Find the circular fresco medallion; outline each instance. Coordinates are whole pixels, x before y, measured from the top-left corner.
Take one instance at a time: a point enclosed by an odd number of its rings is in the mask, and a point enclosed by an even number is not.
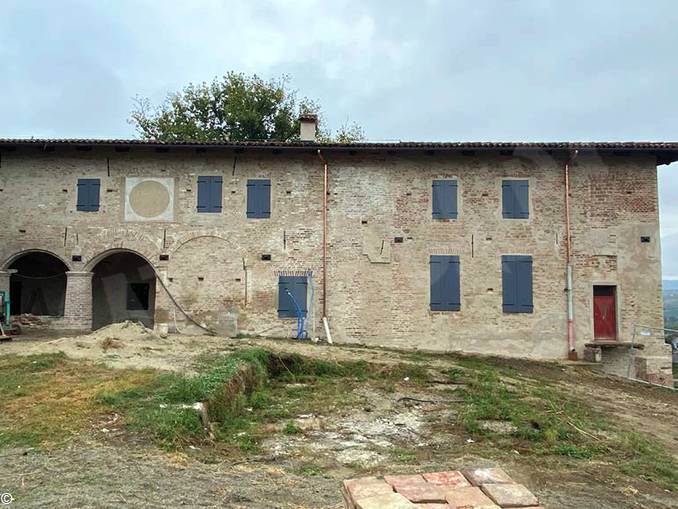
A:
[[[129,202],[132,209],[137,215],[146,218],[152,218],[161,215],[168,207],[170,200],[168,189],[162,184],[156,181],[146,180],[136,185],[131,191],[129,197]]]

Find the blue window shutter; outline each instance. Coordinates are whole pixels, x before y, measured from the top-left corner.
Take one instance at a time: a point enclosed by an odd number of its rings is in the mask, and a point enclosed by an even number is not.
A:
[[[438,311],[456,311],[460,310],[460,264],[458,256],[452,256],[434,255],[430,257],[430,294],[431,310]]]
[[[302,276],[303,277],[296,277],[293,283],[293,289],[291,290],[292,294],[296,300],[300,307],[304,316],[307,314],[307,278]]]
[[[86,179],[79,179],[77,186],[77,204],[76,209],[79,211],[89,211],[89,185]]]
[[[210,177],[204,176],[198,176],[198,181],[197,212],[209,212],[210,200]]]
[[[280,276],[278,286],[278,313],[279,317],[287,317],[294,316],[294,306],[292,301],[287,294],[286,291],[289,285],[288,278],[284,276]]]
[[[458,214],[458,200],[457,196],[458,192],[457,180],[453,180],[448,182],[449,194],[449,214],[451,219],[456,219]]]
[[[508,219],[525,219],[529,218],[529,180],[504,180],[502,183],[502,217]]]
[[[257,205],[256,200],[256,187],[257,189],[256,181],[248,180],[247,187],[247,204],[246,213],[248,218],[256,218]]]
[[[223,177],[219,176],[198,176],[198,183],[197,211],[203,213],[217,213],[222,211],[222,191]]]
[[[267,179],[266,180],[260,179],[258,180],[248,180],[247,187],[247,209],[246,213],[248,218],[270,218],[270,205],[271,181]]]
[[[443,201],[444,203],[443,189],[441,185],[441,181],[433,181],[432,186],[432,215],[433,219],[441,219],[443,216]]]
[[[81,211],[98,211],[100,204],[100,179],[78,179],[77,188],[77,195],[76,210]]]
[[[503,311],[509,313],[533,313],[533,298],[532,257],[528,256],[502,256],[502,279]]]
[[[533,287],[532,274],[532,261],[531,257],[521,257],[516,261],[517,287],[517,298],[519,311],[525,313],[533,313]]]
[[[89,187],[89,202],[91,211],[98,211],[100,204],[100,179],[91,179]]]
[[[516,279],[514,264],[511,256],[502,256],[502,284],[503,306],[503,312],[517,312]]]
[[[458,214],[457,209],[457,180],[434,180],[432,184],[432,215],[433,219],[456,219]]]
[[[261,218],[269,218],[271,213],[270,206],[271,183],[270,180],[261,180],[260,183],[260,200],[261,198],[260,208]]]
[[[292,299],[287,293],[288,289],[299,305],[304,315],[307,314],[307,276],[279,276],[278,301],[278,316],[281,318],[293,318],[297,317],[296,308]]]
[[[512,181],[502,181],[502,214],[503,218],[514,218],[513,214],[515,207],[515,202],[513,192],[513,188]]]
[[[222,191],[223,177],[219,176],[213,176],[211,179],[210,202],[210,212],[222,212]]]
[[[443,296],[442,268],[443,264],[439,256],[431,256],[430,261],[430,302],[431,310],[440,310],[442,306]]]
[[[529,217],[529,181],[525,180],[518,181],[514,181],[514,185],[515,191],[514,191],[516,206],[516,217],[519,218],[524,219]]]

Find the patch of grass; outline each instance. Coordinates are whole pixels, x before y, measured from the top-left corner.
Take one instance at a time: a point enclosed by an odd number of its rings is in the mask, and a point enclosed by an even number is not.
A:
[[[314,380],[321,378],[345,378],[366,379],[370,372],[370,365],[366,362],[361,360],[357,361],[334,362],[321,359],[314,359],[295,354],[280,356],[272,356],[270,360],[269,371],[271,376],[282,381],[290,381],[294,382]]]
[[[133,413],[133,417],[128,424],[131,428],[139,431],[150,432],[158,445],[167,450],[172,450],[190,443],[204,436],[203,426],[197,413],[189,408],[176,408],[147,407],[136,409]]]
[[[417,351],[412,352],[408,352],[402,356],[409,362],[427,362],[431,360],[432,355],[423,352]]]
[[[618,437],[620,449],[627,452],[621,460],[620,470],[628,475],[640,477],[648,481],[656,482],[662,488],[672,491],[678,491],[678,462],[664,451],[662,447],[648,437],[638,432],[622,432]]]
[[[417,462],[417,457],[416,453],[412,450],[407,448],[399,447],[395,447],[390,449],[390,453],[393,459],[399,463],[408,464],[412,464]]]
[[[157,395],[164,401],[170,403],[190,403],[208,400],[213,397],[224,384],[234,376],[239,369],[246,365],[251,366],[258,378],[263,379],[267,376],[267,365],[271,354],[267,351],[262,349],[246,349],[232,354],[215,357],[207,364],[203,364],[203,370],[194,376],[181,378]]]
[[[535,388],[519,382],[512,386],[506,384],[496,369],[486,366],[470,374],[467,387],[459,392],[464,396],[465,404],[461,414],[461,421],[467,432],[478,435],[489,434],[481,426],[481,421],[494,420],[511,422],[516,428],[518,437],[528,441],[552,443],[567,441],[576,441],[579,437],[573,425],[567,421],[576,420],[584,427],[592,427],[592,413],[579,408],[566,398],[554,390],[543,387]]]
[[[42,441],[41,434],[31,431],[2,430],[4,431],[0,431],[0,449],[7,447],[36,447],[40,445]]]
[[[195,412],[180,406],[207,400],[215,437],[219,442],[245,452],[257,452],[259,440],[267,434],[259,430],[263,425],[294,417],[300,413],[326,412],[338,406],[360,400],[346,385],[371,377],[399,378],[408,374],[416,377],[420,372],[398,367],[383,373],[376,371],[363,361],[342,363],[311,359],[296,355],[277,356],[263,349],[247,349],[228,354],[200,358],[198,374],[192,376],[170,375],[152,380],[148,385],[114,392],[104,391],[97,395],[97,401],[113,410],[123,413],[125,422],[130,428],[148,433],[163,449],[176,449],[191,443],[198,443],[206,438]],[[302,431],[291,419],[282,430],[287,434],[298,434]]]
[[[458,367],[452,367],[441,370],[441,373],[448,377],[451,382],[461,382],[464,378],[466,371],[465,369]]]
[[[323,475],[324,469],[320,466],[313,463],[305,462],[288,470],[295,475],[306,477],[311,477]]]
[[[124,414],[125,423],[132,429],[148,433],[162,448],[170,450],[205,440],[206,434],[198,414],[194,409],[183,407],[198,402],[207,402],[211,421],[224,424],[217,426],[217,433],[227,442],[233,442],[232,438],[249,426],[242,425],[242,411],[249,403],[249,398],[254,395],[254,405],[265,406],[265,394],[257,390],[267,381],[267,369],[270,353],[262,349],[247,349],[230,354],[201,359],[202,371],[190,377],[177,374],[161,374],[145,385],[117,391],[102,391],[97,396],[97,400],[111,409]],[[250,441],[239,439],[235,440],[241,448],[251,449]]]
[[[243,415],[239,416],[235,416],[227,421],[217,424],[214,429],[215,437],[219,442],[232,447],[244,453],[257,453],[260,451],[259,442],[259,437],[257,431],[257,419],[251,415]]]
[[[293,435],[302,434],[303,430],[293,421],[287,421],[283,429],[283,433],[287,434],[288,435]]]
[[[623,432],[609,422],[608,418],[555,386],[531,383],[512,377],[505,367],[497,367],[491,364],[482,364],[472,359],[464,361],[466,387],[458,391],[464,401],[460,413],[460,423],[465,431],[478,439],[487,440],[496,448],[506,451],[520,449],[521,454],[572,458],[576,460],[587,460],[599,458],[615,462],[623,473],[640,477],[655,482],[665,489],[678,490],[678,463],[663,451],[656,441],[644,434]],[[517,431],[510,436],[486,430],[482,425],[482,421],[506,421],[514,425]],[[447,372],[451,379],[456,380],[459,376],[457,372]]]
[[[578,445],[570,443],[557,443],[550,446],[536,449],[535,452],[538,454],[552,455],[559,456],[564,456],[576,459],[589,459],[598,456],[607,451],[607,448],[593,445]]]
[[[71,436],[92,427],[94,419],[105,410],[97,395],[103,393],[115,393],[144,385],[157,374],[152,370],[113,370],[102,365],[67,359],[63,353],[28,356],[5,355],[0,357],[0,399],[4,408],[0,415],[0,447],[51,447],[61,444]]]

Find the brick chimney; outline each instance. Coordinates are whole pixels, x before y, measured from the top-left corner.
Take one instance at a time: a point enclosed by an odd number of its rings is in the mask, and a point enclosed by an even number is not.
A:
[[[318,115],[309,113],[305,113],[300,115],[299,119],[300,123],[300,141],[315,142],[316,140],[317,129],[318,121]]]

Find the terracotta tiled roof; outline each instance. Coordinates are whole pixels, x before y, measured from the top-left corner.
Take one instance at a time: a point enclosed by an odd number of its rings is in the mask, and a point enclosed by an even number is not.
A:
[[[363,151],[386,150],[390,151],[411,150],[441,150],[445,151],[484,150],[516,150],[520,151],[545,150],[560,151],[575,150],[598,151],[649,151],[657,154],[660,164],[678,160],[678,142],[629,141],[617,142],[440,142],[399,141],[395,142],[321,143],[303,141],[189,141],[166,141],[134,139],[102,139],[74,138],[70,139],[0,138],[0,148],[16,146],[104,146],[125,147],[140,146],[152,148],[215,148],[238,149],[288,149],[292,150],[313,149],[352,151]]]

